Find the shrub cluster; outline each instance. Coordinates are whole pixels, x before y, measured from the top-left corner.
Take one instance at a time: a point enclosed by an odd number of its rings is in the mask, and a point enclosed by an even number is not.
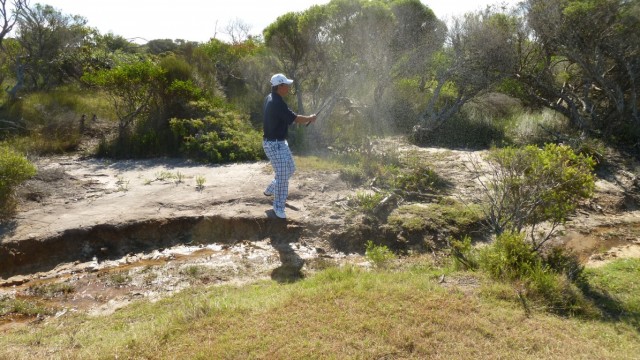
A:
[[[15,187],[36,174],[36,167],[28,161],[24,156],[12,150],[5,146],[0,145],[0,221],[6,220],[15,210],[15,201],[13,197]]]
[[[365,257],[377,268],[384,268],[388,266],[390,262],[396,258],[395,254],[385,245],[376,245],[373,241],[369,240],[366,244]]]
[[[526,242],[524,233],[507,232],[497,236],[496,241],[489,246],[478,249],[471,246],[471,239],[466,237],[461,240],[451,240],[451,248],[454,261],[458,268],[480,270],[486,273],[493,279],[513,284],[517,288],[521,300],[528,308],[527,301],[532,302],[541,306],[549,311],[563,315],[592,314],[593,308],[580,289],[580,285],[584,282],[583,269],[574,255],[560,248],[554,248],[546,255],[536,251],[530,242]]]
[[[173,132],[179,139],[181,152],[188,156],[207,162],[217,163],[260,160],[265,158],[264,152],[262,148],[262,138],[260,133],[253,128],[247,118],[231,110],[210,106],[200,117],[191,119],[182,119],[174,118],[169,122]]]
[[[343,154],[341,161],[350,165],[340,170],[342,180],[358,184],[367,182],[371,185],[399,195],[405,198],[419,198],[431,194],[437,193],[451,185],[420,159],[412,157],[403,160],[397,152],[392,150],[376,151],[366,148],[361,148],[356,151]]]
[[[593,170],[595,163],[591,157],[576,154],[569,146],[552,144],[547,144],[541,149],[535,146],[513,147],[492,150],[486,157],[489,167],[489,175],[484,181],[481,177],[486,173],[476,164],[476,174],[484,189],[482,196],[486,206],[484,210],[490,229],[496,234],[507,232],[521,232],[528,228],[537,249],[549,239],[557,225],[563,223],[575,209],[579,201],[590,197],[594,188],[595,180]],[[533,239],[535,226],[545,221],[550,221],[552,230],[535,239]]]

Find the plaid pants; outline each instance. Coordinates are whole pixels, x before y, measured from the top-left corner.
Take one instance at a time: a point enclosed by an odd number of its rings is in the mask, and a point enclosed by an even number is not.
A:
[[[287,141],[269,141],[263,140],[263,147],[265,152],[271,163],[275,173],[275,178],[266,189],[265,193],[270,194],[274,194],[273,208],[277,211],[284,211],[286,199],[288,195],[289,179],[293,174],[295,170],[295,166],[292,154],[289,148]]]

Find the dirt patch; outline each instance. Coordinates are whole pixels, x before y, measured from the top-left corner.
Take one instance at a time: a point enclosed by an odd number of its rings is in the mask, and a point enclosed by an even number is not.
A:
[[[2,266],[0,275],[8,277],[50,270],[62,263],[79,262],[95,259],[102,261],[122,257],[130,253],[146,252],[176,246],[182,244],[232,244],[241,240],[256,241],[269,237],[280,242],[298,242],[302,228],[294,221],[286,222],[268,218],[207,216],[181,216],[170,218],[145,220],[116,224],[101,224],[85,228],[69,229],[49,238],[43,239],[27,239],[0,244],[0,262]]]
[[[146,253],[129,254],[121,258],[103,261],[96,259],[85,262],[62,264],[53,270],[34,274],[22,284],[15,284],[10,288],[0,288],[2,296],[17,299],[32,299],[40,293],[39,300],[46,308],[54,309],[58,317],[69,311],[86,311],[92,315],[103,315],[108,314],[132,302],[142,300],[154,301],[193,285],[241,284],[259,279],[271,279],[281,282],[294,281],[326,266],[355,261],[360,257],[334,253],[329,249],[317,248],[307,244],[262,240],[258,241],[243,241],[227,245],[214,244],[194,246],[178,246]],[[63,288],[67,291],[45,294],[37,289],[50,288]],[[14,323],[20,319],[7,317],[4,323]],[[326,263],[318,262],[321,257]]]

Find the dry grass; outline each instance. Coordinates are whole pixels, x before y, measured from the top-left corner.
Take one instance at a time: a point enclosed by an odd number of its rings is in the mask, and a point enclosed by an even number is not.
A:
[[[71,315],[49,320],[40,325],[5,332],[0,339],[0,359],[63,358],[134,358],[157,359],[179,358],[192,359],[260,359],[327,358],[392,359],[402,358],[459,359],[463,358],[498,359],[587,359],[603,358],[630,359],[640,353],[640,336],[638,329],[622,321],[598,321],[559,317],[539,312],[527,317],[517,303],[487,296],[476,288],[439,285],[439,272],[428,266],[416,266],[408,270],[368,272],[352,268],[331,268],[300,282],[284,285],[273,282],[262,282],[239,288],[233,287],[194,288],[156,303],[137,303],[106,317],[92,318],[80,315]],[[477,280],[479,288],[493,285],[477,275],[463,274]],[[447,277],[452,284],[456,274]]]

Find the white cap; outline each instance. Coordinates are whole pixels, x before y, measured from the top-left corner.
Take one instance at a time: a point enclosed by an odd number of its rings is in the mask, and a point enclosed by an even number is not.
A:
[[[289,85],[293,83],[294,81],[290,79],[289,79],[284,75],[279,73],[272,76],[271,80],[271,84],[272,86],[276,86],[281,84],[285,84]]]

